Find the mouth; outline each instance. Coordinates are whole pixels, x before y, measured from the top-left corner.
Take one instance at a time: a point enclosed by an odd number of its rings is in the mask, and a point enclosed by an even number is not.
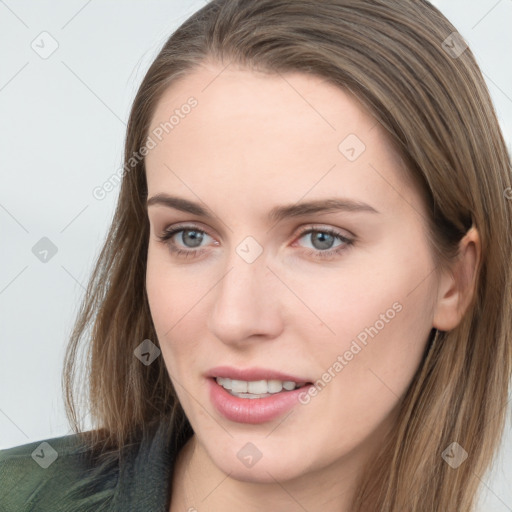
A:
[[[305,386],[307,382],[297,382],[290,380],[279,380],[275,379],[250,381],[221,377],[216,377],[215,381],[231,395],[239,398],[252,399],[266,398],[281,392],[288,392]]]
[[[300,396],[307,391],[312,383],[305,378],[291,375],[275,371],[255,368],[249,369],[243,369],[231,367],[219,367],[211,370],[206,376],[209,383],[209,392],[211,403],[224,418],[236,423],[257,424],[265,423],[281,417],[300,403]]]

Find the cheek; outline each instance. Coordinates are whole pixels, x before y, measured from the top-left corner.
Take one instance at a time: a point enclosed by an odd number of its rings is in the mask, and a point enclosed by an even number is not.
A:
[[[426,283],[414,289],[412,276],[417,277],[420,265],[410,265],[406,269],[403,265],[394,273],[369,272],[364,275],[341,278],[327,287],[328,302],[317,292],[304,289],[310,305],[336,334],[328,330],[297,316],[296,331],[304,342],[300,355],[308,358],[317,373],[316,395],[304,400],[303,410],[288,422],[293,431],[312,440],[310,444],[311,452],[321,453],[325,460],[333,460],[354,448],[365,439],[370,439],[378,431],[393,423],[398,404],[411,383],[421,361],[431,324],[428,317],[430,295]],[[331,440],[326,445],[324,439]]]
[[[290,319],[291,330],[295,332],[296,338],[304,341],[303,353],[311,361],[314,357],[314,363],[319,379],[339,397],[344,395],[342,409],[360,410],[362,414],[375,415],[374,419],[390,410],[406,390],[419,366],[432,325],[434,282],[431,277],[432,265],[428,251],[418,239],[418,252],[414,254],[407,250],[396,250],[395,247],[408,247],[396,241],[387,247],[382,246],[378,258],[374,255],[366,262],[358,262],[358,267],[341,269],[335,276],[331,271],[330,278],[313,279],[309,276],[304,277],[296,289],[301,297],[306,297],[309,308],[317,314],[317,320],[303,308],[295,307],[295,317]],[[365,412],[369,405],[373,412]]]
[[[428,257],[412,256],[389,249],[388,254],[382,249],[378,258],[372,257],[353,266],[348,265],[337,270],[321,271],[313,275],[304,273],[301,278],[291,274],[283,274],[283,281],[294,282],[294,293],[303,300],[303,305],[292,296],[284,299],[286,303],[284,310],[289,313],[288,326],[291,330],[302,329],[304,334],[301,338],[315,344],[317,354],[330,354],[348,349],[351,341],[358,339],[363,345],[373,339],[387,339],[391,345],[397,344],[406,347],[414,344],[414,340],[421,340],[424,334],[430,332],[433,312],[433,296],[432,281],[429,277],[431,269]]]
[[[186,279],[183,271],[170,267],[167,252],[158,247],[154,247],[150,244],[148,251],[146,278],[146,288],[151,315],[165,362],[170,374],[174,375],[177,368],[175,364],[181,360],[180,352],[191,351],[195,336],[187,336],[187,327],[191,327],[187,321],[199,293],[193,279]],[[187,343],[171,343],[170,340],[183,338]]]

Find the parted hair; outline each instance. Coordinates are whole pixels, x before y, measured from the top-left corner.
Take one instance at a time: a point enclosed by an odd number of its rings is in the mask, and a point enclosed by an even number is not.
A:
[[[126,162],[145,145],[153,114],[164,91],[206,61],[274,74],[300,72],[320,77],[353,95],[381,124],[389,140],[406,164],[408,177],[416,184],[428,206],[428,233],[438,272],[457,260],[460,240],[471,227],[477,228],[482,246],[474,296],[458,326],[448,332],[432,330],[421,363],[400,404],[400,414],[395,427],[360,478],[351,510],[359,512],[470,512],[474,507],[481,478],[495,457],[503,432],[512,364],[512,237],[511,162],[484,79],[472,53],[452,24],[426,0],[212,0],[190,17],[169,37],[148,70],[133,101],[126,134],[124,158]],[[90,279],[70,336],[62,375],[66,405],[72,427],[102,456],[115,456],[152,423],[168,420],[178,449],[192,433],[161,356],[147,366],[134,357],[134,350],[145,338],[159,344],[147,300],[145,283],[149,230],[145,163],[143,158],[123,174],[116,210]],[[467,460],[455,470],[443,460],[442,453],[455,441],[469,454]],[[94,427],[86,432],[82,425],[87,414]]]

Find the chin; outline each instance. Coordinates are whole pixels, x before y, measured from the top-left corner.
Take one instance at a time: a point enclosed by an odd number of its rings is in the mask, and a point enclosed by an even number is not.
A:
[[[242,464],[234,462],[232,458],[229,459],[219,460],[217,465],[225,474],[229,474],[229,477],[242,482],[264,484],[275,484],[276,481],[282,482],[291,480],[301,476],[307,472],[305,467],[301,472],[301,468],[298,468],[285,460],[283,461],[263,461],[262,459],[252,467],[246,468]]]
[[[278,443],[280,450],[276,445],[262,440],[253,442],[246,440],[236,441],[230,438],[231,446],[226,446],[219,443],[214,446],[210,443],[206,448],[214,465],[227,475],[236,480],[245,482],[260,483],[272,483],[292,480],[306,474],[310,469],[309,461],[305,460],[304,453],[295,453],[283,443]]]

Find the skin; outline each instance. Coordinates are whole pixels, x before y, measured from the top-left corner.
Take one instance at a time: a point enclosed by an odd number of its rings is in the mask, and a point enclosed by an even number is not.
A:
[[[169,88],[159,102],[151,124],[153,130],[193,95],[199,103],[146,157],[148,198],[164,192],[200,203],[215,215],[210,219],[160,205],[148,206],[150,229],[146,283],[151,312],[165,363],[195,434],[180,454],[173,479],[171,512],[180,510],[313,511],[349,511],[357,476],[366,462],[371,461],[396,419],[396,411],[418,367],[432,326],[445,331],[457,326],[473,292],[472,277],[479,258],[478,233],[472,229],[461,243],[461,257],[450,273],[437,271],[426,236],[426,211],[420,194],[406,178],[407,170],[387,140],[384,130],[351,96],[322,79],[298,73],[272,76],[212,63],[206,63]],[[313,382],[322,376],[365,328],[373,326],[395,302],[402,308],[307,405],[297,404],[288,416],[258,425],[240,424],[223,418],[210,402],[204,373],[214,366],[261,367],[306,377]],[[379,213],[338,211],[285,218],[276,224],[267,219],[268,212],[275,206],[328,197],[342,197],[370,204]],[[175,255],[157,235],[181,222],[206,232],[200,247],[205,252],[194,258]],[[318,256],[322,249],[311,234],[301,235],[300,227],[320,230],[330,228],[355,241],[351,246],[333,238],[331,247],[344,249],[326,260]],[[235,250],[248,235],[254,238],[264,251],[253,263],[246,262]],[[350,134],[356,134],[367,148],[352,162],[337,147]],[[255,465],[247,469],[237,457],[238,451],[250,441],[263,455]],[[179,249],[197,251],[180,232],[172,238]]]

